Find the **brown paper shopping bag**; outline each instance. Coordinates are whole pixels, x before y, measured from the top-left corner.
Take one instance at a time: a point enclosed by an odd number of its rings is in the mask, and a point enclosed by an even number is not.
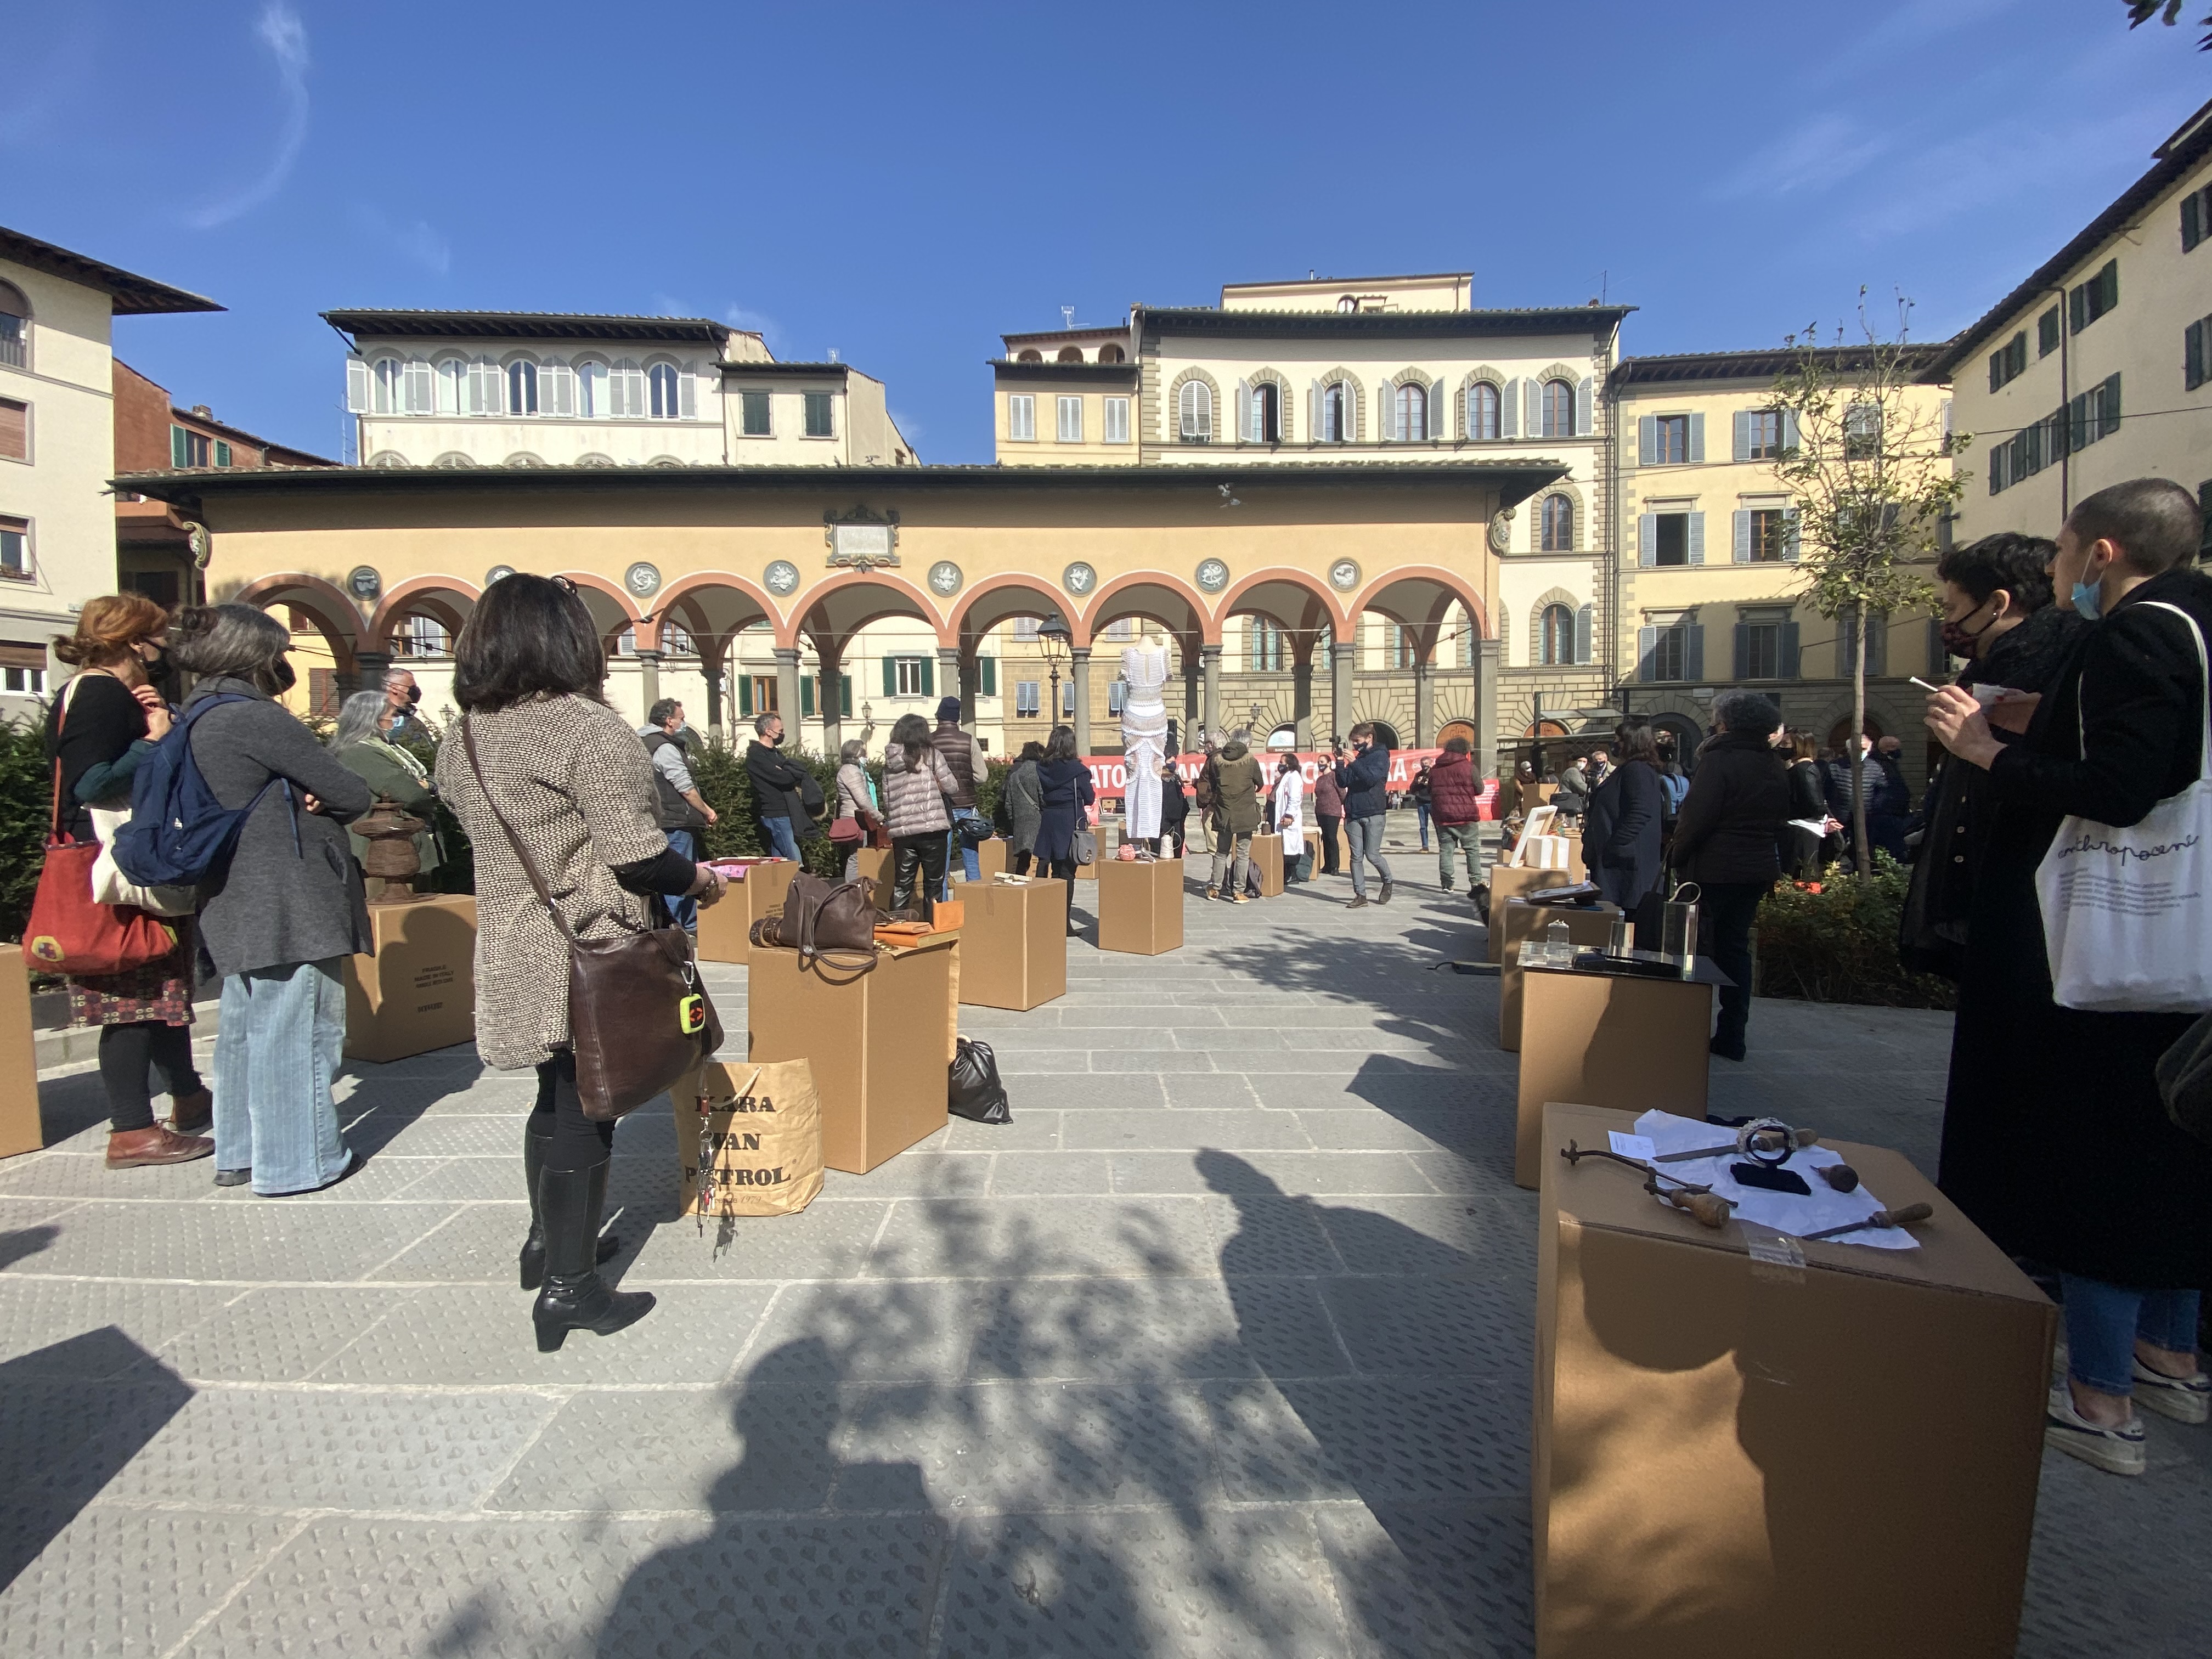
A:
[[[823,1168],[819,1109],[810,1065],[804,1060],[757,1064],[708,1060],[694,1069],[674,1091],[683,1180],[682,1214],[699,1217],[767,1217],[795,1213],[805,1208],[823,1189]]]

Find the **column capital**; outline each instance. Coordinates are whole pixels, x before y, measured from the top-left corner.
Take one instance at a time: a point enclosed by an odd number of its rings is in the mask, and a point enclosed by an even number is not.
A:
[[[773,647],[774,659],[780,665],[798,665],[802,657],[801,650],[796,647]]]
[[[356,650],[355,659],[357,669],[364,673],[371,672],[381,673],[388,670],[394,662],[394,653]]]
[[[1093,654],[1093,647],[1087,646],[1072,646],[1069,649],[1072,660],[1088,662]]]
[[[1212,661],[1218,661],[1223,654],[1224,646],[1218,643],[1202,643],[1200,649],[1201,659]]]
[[[635,659],[642,663],[658,664],[665,660],[667,653],[660,649],[638,648],[631,653]]]

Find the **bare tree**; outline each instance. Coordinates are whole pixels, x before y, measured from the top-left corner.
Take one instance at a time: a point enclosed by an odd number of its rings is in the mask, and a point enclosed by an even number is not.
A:
[[[2135,28],[2156,16],[2166,27],[2175,27],[2183,9],[2184,0],[2124,0],[2128,10],[2130,29]],[[2198,21],[2208,32],[2200,44],[2200,51],[2212,51],[2212,13]]]
[[[1921,568],[1935,555],[1938,525],[1963,493],[1963,479],[1954,459],[1970,440],[1945,431],[1933,401],[1917,391],[1929,351],[1909,342],[1910,301],[1899,297],[1895,332],[1886,337],[1873,325],[1862,287],[1858,308],[1858,342],[1820,346],[1817,325],[1785,339],[1795,356],[1773,388],[1784,432],[1774,472],[1795,501],[1792,529],[1807,599],[1820,616],[1850,626],[1851,817],[1859,874],[1872,873],[1865,808],[1864,760],[1857,739],[1865,729],[1869,626],[1875,618],[1915,608],[1933,608],[1936,590]]]

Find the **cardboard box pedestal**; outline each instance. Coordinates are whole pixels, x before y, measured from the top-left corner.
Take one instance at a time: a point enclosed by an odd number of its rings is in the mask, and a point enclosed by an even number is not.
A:
[[[1633,1114],[1553,1103],[1544,1117],[1531,1488],[1537,1653],[1543,1659],[1710,1659],[1716,1655],[1789,1655],[1790,1659],[1992,1659],[2014,1652],[2041,1460],[2041,1422],[2057,1310],[2004,1255],[1895,1152],[1833,1143],[1883,1205],[1932,1204],[1915,1251],[1789,1240],[1760,1229],[1755,1260],[1740,1222],[1712,1231],[1650,1199],[1632,1171],[1595,1159],[1570,1168],[1556,1153],[1569,1140],[1601,1147]]]
[[[1544,931],[1553,919],[1565,920],[1571,941],[1578,947],[1602,948],[1610,941],[1613,921],[1620,915],[1618,906],[1602,902],[1592,908],[1533,905],[1518,899],[1507,902],[1502,913],[1504,940],[1500,983],[1499,1047],[1507,1051],[1519,1051],[1522,1041],[1522,976],[1518,960],[1519,946]]]
[[[1531,966],[1521,967],[1522,1032],[1516,1116],[1516,1184],[1537,1188],[1541,1165],[1542,1115],[1547,1103],[1565,1101],[1620,1109],[1656,1109],[1696,1119],[1706,1115],[1712,1008],[1716,988],[1726,980],[1705,958],[1697,958],[1694,979],[1652,978]]]
[[[1178,859],[1152,861],[1103,861],[1100,866],[1097,901],[1099,950],[1154,956],[1181,948],[1183,942],[1183,861]]]
[[[925,935],[911,948],[882,951],[874,969],[854,975],[823,963],[802,970],[796,951],[765,948],[753,953],[747,987],[748,1059],[757,1061],[804,1059],[810,1062],[820,1106],[823,1155],[828,1168],[864,1174],[947,1124],[947,1074],[956,1030],[960,933]]]
[[[1011,841],[995,837],[978,845],[979,881],[988,884],[994,876],[1011,871],[1013,850]],[[965,884],[964,865],[956,851],[949,863],[949,878],[957,885]]]
[[[41,1149],[44,1144],[27,964],[20,945],[0,945],[0,1158]]]
[[[1285,891],[1283,838],[1279,832],[1256,834],[1252,840],[1250,859],[1258,868],[1260,878],[1260,897],[1280,896]]]
[[[1509,866],[1502,863],[1493,865],[1485,877],[1491,889],[1490,915],[1496,921],[1487,928],[1488,960],[1494,964],[1503,963],[1504,923],[1504,905],[1531,892],[1576,884],[1586,878],[1580,872],[1578,853],[1567,871],[1541,870]]]
[[[743,881],[728,883],[721,902],[700,910],[696,953],[702,961],[745,963],[750,960],[750,933],[752,923],[781,905],[799,866],[794,861],[777,860],[750,866]]]
[[[962,884],[963,945],[958,994],[960,1002],[1025,1012],[1066,994],[1066,883],[1049,878],[1017,885],[990,882]]]
[[[442,895],[368,908],[374,954],[349,957],[344,973],[348,1024],[343,1051],[347,1057],[382,1063],[474,1041],[476,900],[468,895]]]
[[[857,853],[857,878],[870,884],[872,894],[870,901],[877,909],[887,912],[890,908],[896,876],[895,854],[891,848],[864,848]]]

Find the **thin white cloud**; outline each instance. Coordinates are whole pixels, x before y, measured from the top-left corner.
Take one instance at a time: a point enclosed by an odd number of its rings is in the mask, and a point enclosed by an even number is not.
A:
[[[257,21],[255,32],[275,58],[284,115],[271,161],[258,179],[218,201],[186,213],[184,222],[191,228],[208,229],[229,222],[272,198],[285,183],[304,148],[309,125],[310,99],[306,81],[309,60],[307,34],[300,15],[282,0],[270,0]]]
[[[440,276],[449,274],[452,259],[451,246],[445,236],[426,221],[420,219],[396,223],[374,207],[363,204],[356,208],[353,216],[357,228],[366,236],[404,258]]]
[[[40,60],[19,70],[16,93],[0,111],[0,146],[25,145],[40,137],[59,137],[67,118],[82,108],[87,99],[98,96],[100,29],[94,17],[82,13],[72,21],[53,49]]]
[[[1832,189],[1867,167],[1893,147],[1891,138],[1863,131],[1850,118],[1836,112],[1816,116],[1719,181],[1711,192],[1720,199],[1781,196]]]
[[[654,314],[675,317],[690,317],[696,315],[696,312],[680,298],[656,291],[652,296]]]
[[[1899,54],[1924,47],[1941,36],[1984,20],[2018,4],[2018,0],[1912,0],[1898,7],[1870,29],[1820,64],[1818,80],[1832,81],[1893,61]]]

